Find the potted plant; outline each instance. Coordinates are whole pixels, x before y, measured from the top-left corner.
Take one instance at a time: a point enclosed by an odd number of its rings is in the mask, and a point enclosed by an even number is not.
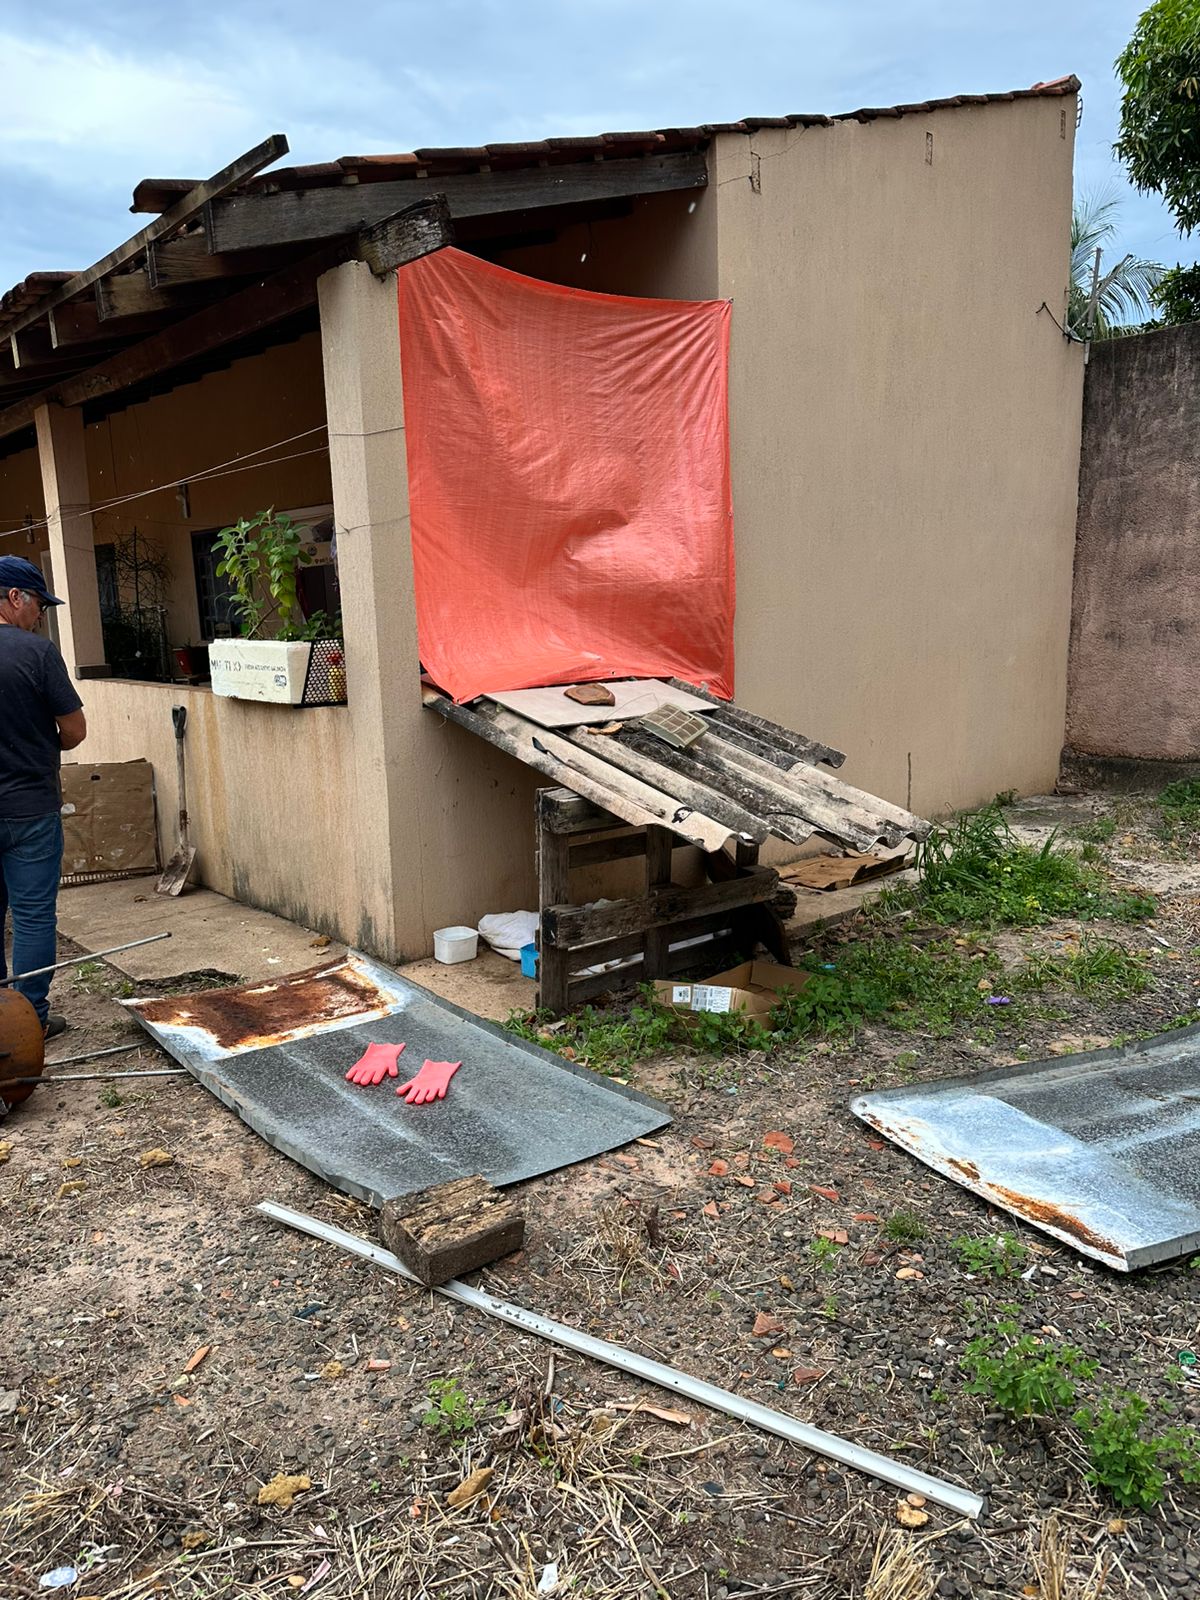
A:
[[[321,611],[306,619],[299,605],[298,582],[300,568],[310,561],[304,528],[271,508],[219,531],[217,574],[228,579],[233,590],[232,605],[242,637],[213,641],[208,650],[213,692],[222,695],[300,705],[309,679],[314,643],[327,640],[335,641],[322,657],[336,657],[341,670],[339,683],[322,683],[316,703],[345,699],[339,622]],[[333,679],[326,662],[323,676]]]

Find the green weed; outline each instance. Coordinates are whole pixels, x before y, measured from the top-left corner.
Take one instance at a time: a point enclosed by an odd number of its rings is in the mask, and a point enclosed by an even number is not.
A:
[[[1142,1434],[1142,1426],[1149,1409],[1148,1401],[1134,1395],[1117,1397],[1118,1405],[1106,1397],[1094,1407],[1082,1407],[1073,1417],[1087,1450],[1089,1465],[1085,1475],[1090,1483],[1107,1491],[1118,1505],[1150,1509],[1161,1500],[1166,1476],[1160,1465],[1158,1443]]]
[[[982,981],[996,979],[1003,968],[994,953],[963,954],[949,939],[919,946],[884,935],[838,945],[833,962],[806,962],[807,980],[802,988],[784,994],[770,1016],[776,1038],[787,1040],[814,1034],[834,1036],[851,1034],[865,1023],[886,1016],[890,1026],[902,1029],[918,1029],[946,1037],[963,1017],[980,1015]]]
[[[1151,982],[1147,958],[1118,944],[1086,935],[1080,942],[1079,949],[1064,957],[1056,957],[1043,952],[1032,952],[1027,956],[1023,967],[1008,980],[1014,989],[1024,992],[1052,987],[1071,988],[1090,998],[1122,999],[1144,991]]]
[[[116,1108],[123,1104],[123,1097],[113,1086],[106,1086],[99,1091],[99,1099],[101,1104],[108,1108]]]
[[[772,1035],[757,1018],[751,1017],[742,1012],[699,1012],[692,1019],[690,1030],[691,1041],[696,1048],[709,1052],[729,1054],[752,1050],[768,1050],[772,1043]]]
[[[1153,913],[1156,903],[1146,895],[1114,894],[1098,872],[1061,844],[1053,832],[1039,848],[1020,842],[995,803],[979,811],[960,815],[945,827],[936,828],[917,850],[920,880],[915,889],[895,891],[933,920],[942,923],[959,922],[977,926],[1029,926],[1062,916],[1138,921]]]
[[[810,1241],[809,1250],[816,1264],[825,1270],[830,1271],[834,1270],[839,1256],[839,1247],[830,1239],[823,1237],[817,1237]]]
[[[1004,1233],[984,1238],[962,1235],[953,1241],[952,1246],[965,1270],[978,1277],[1002,1277],[1017,1276],[1022,1271],[1028,1255],[1027,1247],[1011,1234]]]
[[[885,1236],[894,1242],[903,1243],[917,1243],[925,1237],[926,1229],[920,1218],[911,1212],[899,1211],[889,1216],[884,1225]]]
[[[475,1410],[457,1380],[452,1377],[432,1380],[428,1393],[429,1407],[422,1417],[422,1425],[443,1437],[458,1438],[470,1432],[479,1420]]]
[[[1006,1320],[997,1324],[996,1334],[983,1334],[966,1344],[961,1363],[972,1378],[967,1391],[987,1396],[996,1406],[1014,1418],[1055,1415],[1074,1403],[1077,1395],[1076,1379],[1092,1376],[1097,1362],[1085,1357],[1077,1347],[1039,1339],[1029,1333],[1019,1334],[1016,1322]]]

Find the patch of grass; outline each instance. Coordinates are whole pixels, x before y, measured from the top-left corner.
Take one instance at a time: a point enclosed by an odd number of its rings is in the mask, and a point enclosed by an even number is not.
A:
[[[107,1108],[116,1108],[123,1104],[123,1097],[113,1086],[106,1086],[99,1091],[99,1102]]]
[[[768,1050],[772,1044],[772,1034],[758,1019],[739,1012],[721,1013],[701,1012],[696,1013],[689,1029],[690,1041],[696,1048],[713,1053],[733,1054],[753,1050]]]
[[[1110,941],[1087,936],[1080,941],[1079,949],[1062,958],[1039,952],[1031,953],[1022,968],[1009,981],[1015,989],[1028,992],[1052,987],[1071,988],[1090,998],[1123,999],[1144,991],[1150,984],[1150,972],[1147,957]]]
[[[998,1322],[995,1333],[985,1333],[967,1343],[960,1363],[971,1378],[967,1391],[983,1395],[1012,1418],[1057,1415],[1077,1399],[1077,1379],[1091,1377],[1097,1364],[1076,1347],[1020,1333],[1014,1320]]]
[[[850,1034],[867,1022],[886,1016],[890,1025],[902,1029],[920,1029],[941,1037],[951,1033],[960,1018],[980,1015],[982,982],[996,980],[1003,969],[998,957],[989,951],[965,955],[948,939],[920,946],[898,938],[881,936],[848,942],[835,948],[835,961],[802,963],[808,976],[803,988],[785,993],[771,1013],[772,1028],[780,1041],[816,1034],[831,1036]]]
[[[1164,832],[1169,839],[1175,839],[1200,833],[1200,778],[1177,779],[1166,786],[1159,796],[1158,803],[1163,816]]]
[[[891,1241],[905,1244],[918,1242],[925,1238],[926,1228],[921,1219],[911,1212],[898,1211],[889,1216],[884,1225],[885,1236]]]
[[[551,1033],[549,1012],[512,1013],[505,1024],[508,1029],[522,1038],[575,1060],[595,1071],[611,1075],[625,1075],[640,1058],[665,1050],[671,1041],[676,1020],[670,1012],[639,1001],[625,1012],[599,1011],[590,1006],[568,1016]]]
[[[1039,848],[1020,842],[996,803],[959,816],[946,826],[936,828],[917,850],[920,881],[913,889],[895,891],[890,904],[906,902],[937,923],[962,923],[979,927],[1039,925],[1055,917],[1108,918],[1135,922],[1153,914],[1157,904],[1147,895],[1113,892],[1099,872],[1062,844],[1053,832]]]
[[[1019,1275],[1023,1269],[1028,1255],[1028,1249],[1012,1234],[1002,1233],[998,1235],[984,1238],[964,1235],[953,1240],[952,1246],[965,1270],[978,1277],[1006,1277]]]
[[[1073,836],[1081,841],[1095,845],[1110,842],[1116,834],[1117,828],[1116,821],[1110,816],[1094,818],[1077,826],[1072,830]]]
[[[429,1407],[422,1417],[422,1425],[445,1438],[459,1438],[470,1432],[479,1420],[474,1408],[456,1378],[451,1377],[432,1380],[428,1393]]]

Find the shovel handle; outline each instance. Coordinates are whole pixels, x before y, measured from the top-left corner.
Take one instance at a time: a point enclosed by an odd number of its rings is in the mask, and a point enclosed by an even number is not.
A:
[[[177,740],[182,741],[185,735],[187,719],[187,706],[174,706],[171,711],[174,728],[174,733]]]

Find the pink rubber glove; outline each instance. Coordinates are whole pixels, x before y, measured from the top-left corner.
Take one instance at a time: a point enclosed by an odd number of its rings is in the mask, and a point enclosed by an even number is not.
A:
[[[404,1096],[406,1104],[422,1105],[445,1097],[450,1080],[461,1066],[461,1062],[437,1062],[426,1060],[418,1074],[397,1089],[396,1094]]]
[[[361,1057],[345,1074],[346,1080],[358,1086],[376,1086],[387,1076],[398,1077],[397,1057],[405,1048],[404,1044],[393,1044],[371,1043]]]

